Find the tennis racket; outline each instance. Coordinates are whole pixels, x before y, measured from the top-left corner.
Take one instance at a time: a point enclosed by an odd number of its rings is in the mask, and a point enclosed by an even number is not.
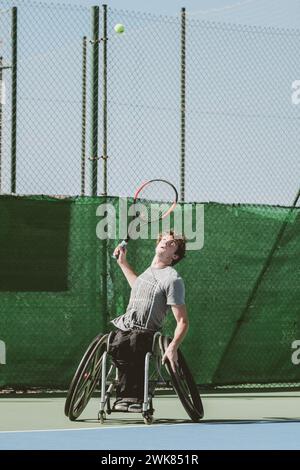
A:
[[[178,192],[174,185],[168,181],[163,179],[153,179],[143,183],[136,191],[134,195],[134,199],[133,203],[135,215],[133,217],[125,239],[120,242],[120,247],[125,249],[131,237],[130,230],[130,226],[135,219],[139,219],[139,226],[150,224],[161,220],[167,217],[175,208],[178,201]],[[160,204],[160,210],[153,210],[153,202]],[[119,255],[113,255],[113,257],[117,259]]]

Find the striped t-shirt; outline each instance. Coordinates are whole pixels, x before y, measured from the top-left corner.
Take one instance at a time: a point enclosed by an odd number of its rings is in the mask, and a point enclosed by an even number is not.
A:
[[[164,268],[156,268],[150,267],[136,279],[132,289],[129,303],[125,314],[115,318],[112,322],[116,327],[124,331],[135,329],[145,329],[155,331],[159,330],[167,313],[169,306],[174,305],[183,305],[185,302],[184,297],[185,293],[184,284],[182,279],[174,268],[169,266]]]

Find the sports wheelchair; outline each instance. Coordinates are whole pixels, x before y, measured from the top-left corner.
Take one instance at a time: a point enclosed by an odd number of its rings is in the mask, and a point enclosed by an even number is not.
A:
[[[98,419],[102,425],[107,415],[113,412],[110,400],[118,382],[118,372],[109,354],[110,344],[113,332],[106,334],[101,334],[94,338],[85,353],[75,373],[70,385],[65,404],[65,415],[72,421],[76,420],[82,413],[97,386],[100,386],[101,393]],[[160,385],[174,389],[187,413],[193,422],[198,422],[204,415],[202,402],[195,382],[182,353],[178,349],[178,365],[174,373],[168,361],[162,366],[162,358],[172,338],[163,336],[158,332],[153,335],[152,350],[145,355],[144,396],[142,407],[142,414],[145,424],[152,424],[154,411],[152,401],[156,388]]]

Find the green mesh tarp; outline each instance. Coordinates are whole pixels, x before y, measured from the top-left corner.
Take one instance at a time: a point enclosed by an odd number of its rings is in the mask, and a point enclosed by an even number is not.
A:
[[[237,391],[247,386],[265,389],[270,387],[295,388],[300,386],[300,364],[292,358],[295,341],[300,340],[300,242],[300,209],[279,207],[204,203],[204,245],[202,249],[188,251],[185,259],[176,267],[184,279],[186,287],[186,300],[190,321],[190,328],[182,348],[198,384],[205,388],[220,390],[233,386]],[[0,365],[0,387],[5,388],[41,387],[50,388],[66,388],[87,345],[96,334],[110,329],[109,320],[125,311],[130,291],[122,272],[111,254],[118,240],[100,240],[97,236],[97,227],[101,219],[99,206],[106,201],[113,205],[118,214],[119,198],[79,198],[17,197],[1,196],[0,201],[0,338],[6,346],[6,364]],[[128,247],[128,260],[139,274],[151,263],[154,253],[155,240],[135,240]],[[171,311],[166,320],[165,333],[172,334],[175,323]],[[189,204],[189,209],[195,212],[197,204]]]
[[[0,386],[23,387],[36,387],[65,388],[71,379],[75,366],[93,336],[103,329],[103,319],[100,279],[101,266],[99,244],[95,234],[95,201],[48,198],[44,197],[0,197],[0,204],[0,339],[6,344],[6,365],[0,365]]]

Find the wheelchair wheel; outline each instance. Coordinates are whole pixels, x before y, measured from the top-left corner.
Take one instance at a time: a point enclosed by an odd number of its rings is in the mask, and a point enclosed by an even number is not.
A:
[[[84,410],[100,378],[102,365],[102,357],[107,348],[107,344],[108,334],[103,335],[98,335],[89,346],[84,355],[79,365],[71,382],[65,404],[65,415],[72,421],[76,420]]]
[[[168,361],[165,362],[165,366],[170,377],[173,386],[183,406],[193,422],[198,422],[204,415],[202,401],[197,386],[182,353],[178,348],[178,367],[176,367],[176,372],[174,373]],[[169,337],[160,336],[160,344],[161,354],[163,355],[171,341]]]

